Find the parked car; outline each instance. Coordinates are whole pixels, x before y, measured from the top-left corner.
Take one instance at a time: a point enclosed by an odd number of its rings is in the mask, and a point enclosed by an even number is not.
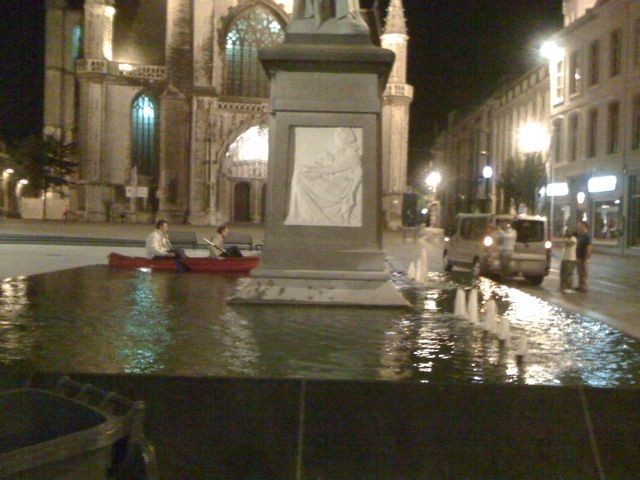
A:
[[[547,218],[539,216],[522,215],[458,214],[453,226],[445,232],[445,245],[443,255],[444,270],[451,271],[454,267],[469,268],[474,276],[501,274],[500,253],[496,232],[503,222],[509,222],[517,234],[515,248],[509,264],[510,275],[522,275],[531,285],[540,285],[549,273],[552,244],[549,237]]]

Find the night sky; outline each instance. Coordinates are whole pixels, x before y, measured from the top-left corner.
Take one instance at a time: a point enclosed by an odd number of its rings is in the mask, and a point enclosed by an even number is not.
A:
[[[404,0],[410,38],[408,80],[416,89],[411,115],[410,163],[414,168],[427,158],[427,148],[437,125],[444,126],[447,112],[453,109],[464,109],[488,95],[504,80],[520,74],[538,61],[537,50],[543,39],[562,27],[561,0]],[[4,138],[13,138],[40,131],[42,122],[44,50],[44,0],[2,0],[3,19],[0,23],[0,135]],[[369,7],[374,0],[361,0],[362,7]],[[381,5],[385,10],[388,0],[381,0]]]

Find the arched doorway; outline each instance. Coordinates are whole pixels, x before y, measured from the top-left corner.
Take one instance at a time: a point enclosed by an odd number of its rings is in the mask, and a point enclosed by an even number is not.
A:
[[[268,159],[268,130],[266,125],[257,125],[249,128],[237,137],[229,146],[223,162],[223,174],[221,178],[221,191],[226,192],[229,217],[232,221],[245,222],[243,221],[259,222],[264,221],[264,201],[263,186],[266,182]]]
[[[234,185],[233,221],[236,222],[250,222],[250,184],[245,182],[240,182]]]

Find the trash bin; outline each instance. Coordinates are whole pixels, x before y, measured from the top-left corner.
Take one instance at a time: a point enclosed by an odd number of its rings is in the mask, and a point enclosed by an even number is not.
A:
[[[66,480],[139,479],[155,479],[155,457],[152,449],[142,434],[142,425],[144,405],[141,401],[133,403],[113,393],[104,392],[90,385],[79,384],[64,377],[58,384],[55,392],[30,388],[0,392],[0,479],[43,480],[62,479]]]

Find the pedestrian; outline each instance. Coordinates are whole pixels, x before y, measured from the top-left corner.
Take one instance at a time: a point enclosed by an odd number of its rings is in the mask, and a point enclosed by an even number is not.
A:
[[[500,255],[500,264],[501,276],[504,281],[511,273],[511,260],[515,249],[517,238],[517,232],[512,228],[511,223],[507,221],[500,224],[498,229],[497,236]]]
[[[570,292],[573,287],[573,277],[576,264],[576,256],[577,238],[575,233],[568,231],[567,232],[563,248],[560,273],[560,290],[564,292]]]
[[[589,262],[592,251],[592,241],[589,232],[589,224],[584,221],[579,224],[577,234],[576,263],[578,274],[578,286],[577,291],[583,292],[587,292],[587,279],[589,271]]]

